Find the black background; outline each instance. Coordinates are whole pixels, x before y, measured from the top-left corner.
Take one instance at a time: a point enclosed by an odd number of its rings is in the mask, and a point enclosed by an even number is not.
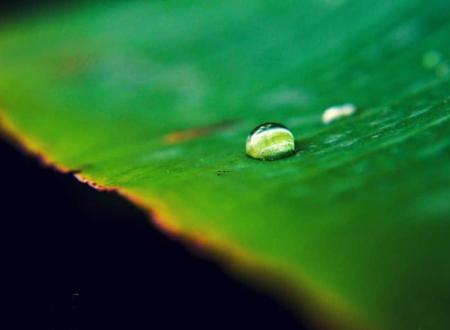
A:
[[[71,174],[62,174],[39,164],[38,160],[20,152],[13,146],[0,139],[1,227],[3,249],[2,271],[6,276],[6,296],[2,294],[9,323],[1,329],[151,329],[184,328],[193,329],[244,328],[255,329],[268,326],[275,329],[303,329],[299,321],[274,299],[230,277],[216,264],[161,233],[153,227],[144,213],[114,193],[97,191],[79,182]]]
[[[75,180],[72,175],[59,173],[43,166],[35,158],[21,152],[5,139],[0,139],[0,204],[2,255],[2,269],[5,287],[1,294],[3,305],[0,329],[159,329],[180,328],[195,329],[242,328],[307,329],[276,300],[230,277],[217,264],[204,257],[194,254],[181,244],[165,236],[153,227],[144,213],[114,193],[99,192]],[[19,1],[1,4],[0,20],[12,20],[35,10],[52,10],[54,3],[48,2]]]

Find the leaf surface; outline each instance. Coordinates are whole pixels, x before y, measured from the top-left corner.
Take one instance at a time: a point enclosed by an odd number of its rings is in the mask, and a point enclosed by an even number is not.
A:
[[[450,325],[450,202],[450,122],[450,42],[450,3],[446,0],[351,1],[331,0],[275,1],[222,1],[120,1],[92,6],[80,5],[78,9],[47,17],[36,17],[3,26],[0,33],[0,109],[2,126],[34,151],[63,168],[80,172],[78,176],[107,188],[116,188],[141,206],[156,211],[163,226],[180,235],[185,235],[247,264],[265,264],[298,291],[304,303],[320,310],[334,310],[340,317],[361,327],[388,329],[447,329]],[[298,153],[294,157],[270,162],[253,160],[245,156],[245,139],[254,127],[269,120],[289,126],[297,140]],[[325,126],[320,119],[326,107],[352,102],[358,109],[355,115]],[[264,275],[252,273],[251,277],[256,279]]]

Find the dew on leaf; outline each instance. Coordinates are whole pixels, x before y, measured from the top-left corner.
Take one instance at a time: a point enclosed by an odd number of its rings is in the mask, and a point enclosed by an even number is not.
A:
[[[290,130],[284,126],[276,123],[265,123],[255,128],[248,136],[246,144],[246,152],[251,158],[266,160],[274,160],[287,157],[293,154],[295,150],[295,144],[294,137]]]
[[[350,116],[354,114],[356,110],[356,108],[353,104],[347,103],[349,104],[338,105],[340,106],[334,106],[327,108],[324,112],[322,116],[322,122],[326,124],[330,123],[334,121],[343,117]]]

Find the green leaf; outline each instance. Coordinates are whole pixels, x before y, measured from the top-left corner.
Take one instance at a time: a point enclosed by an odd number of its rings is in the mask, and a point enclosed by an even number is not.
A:
[[[162,227],[216,251],[236,271],[264,266],[277,276],[278,286],[300,298],[291,304],[309,312],[317,323],[345,322],[341,327],[396,329],[448,329],[450,325],[450,169],[450,88],[450,2],[446,0],[400,0],[208,1],[126,1],[80,7],[51,17],[23,19],[3,26],[0,35],[0,103],[4,130],[59,167],[79,172],[79,177],[124,194],[146,209],[153,210]],[[289,126],[297,140],[298,153],[289,158],[272,162],[254,160],[245,155],[246,136],[254,127],[269,120]],[[320,120],[325,108],[349,102],[357,107],[357,114],[326,126]],[[247,273],[252,280],[264,278],[263,272]]]

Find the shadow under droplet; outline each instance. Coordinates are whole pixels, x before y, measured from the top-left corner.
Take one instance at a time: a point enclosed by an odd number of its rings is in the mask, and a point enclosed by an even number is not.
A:
[[[308,149],[309,146],[312,145],[312,140],[307,138],[305,139],[296,139],[295,142],[295,147],[294,152],[293,154],[295,155],[304,150]]]

